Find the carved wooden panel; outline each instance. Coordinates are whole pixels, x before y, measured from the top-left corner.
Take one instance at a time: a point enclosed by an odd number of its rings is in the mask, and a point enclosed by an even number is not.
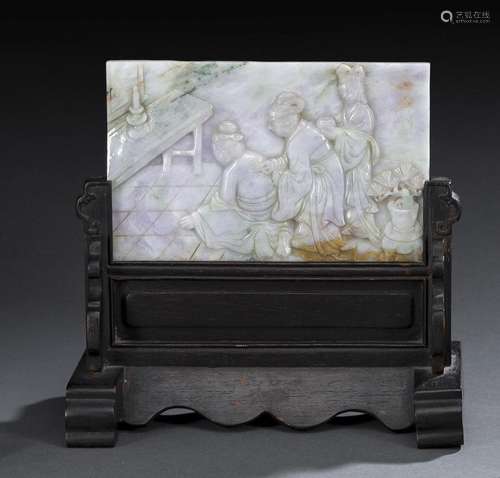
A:
[[[112,282],[113,297],[114,345],[138,342],[145,344],[170,344],[197,343],[206,345],[213,343],[268,345],[272,343],[332,344],[382,344],[423,346],[425,317],[425,281],[420,279],[408,280],[328,280],[309,282],[276,280],[271,283],[248,280],[231,281],[225,280],[121,280]]]

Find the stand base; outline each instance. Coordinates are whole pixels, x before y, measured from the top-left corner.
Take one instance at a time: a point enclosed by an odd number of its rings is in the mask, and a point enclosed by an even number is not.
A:
[[[341,412],[354,410],[370,413],[392,430],[402,430],[415,424],[418,448],[459,447],[463,442],[460,373],[460,344],[455,341],[453,345],[452,364],[440,375],[433,375],[429,369],[406,367],[218,367],[105,367],[100,373],[86,370],[86,357],[82,358],[67,387],[66,402],[66,442],[68,446],[85,447],[113,446],[117,440],[117,424],[144,425],[159,413],[169,408],[184,407],[194,410],[212,421],[222,425],[238,425],[249,421],[266,411],[286,425],[299,429],[305,429],[322,423]]]

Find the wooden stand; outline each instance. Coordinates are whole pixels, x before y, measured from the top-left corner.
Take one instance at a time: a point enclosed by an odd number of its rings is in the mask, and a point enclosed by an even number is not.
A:
[[[69,446],[114,446],[119,423],[143,425],[160,412],[173,407],[187,407],[222,425],[245,423],[266,411],[287,425],[300,429],[317,425],[343,411],[354,410],[372,414],[394,431],[416,426],[417,443],[420,448],[460,446],[463,442],[459,343],[450,341],[451,242],[452,224],[460,218],[460,206],[448,180],[440,178],[427,182],[424,191],[424,262],[418,263],[332,263],[112,262],[111,185],[105,180],[87,180],[83,195],[77,200],[77,213],[83,219],[86,237],[87,295],[86,318],[87,348],[68,385],[66,397],[66,441]]]

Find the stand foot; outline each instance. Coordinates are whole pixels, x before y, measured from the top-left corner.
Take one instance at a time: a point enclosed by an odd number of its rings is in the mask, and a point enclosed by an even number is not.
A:
[[[443,374],[432,377],[424,378],[416,388],[414,400],[416,433],[417,437],[417,444],[419,448],[433,448],[456,447],[463,445],[462,403],[460,346],[460,342],[454,342],[452,348],[452,361],[450,366],[446,367]]]
[[[86,358],[84,355],[74,373],[67,387],[65,402],[65,436],[67,447],[111,447],[115,445],[117,437],[117,426],[121,405],[121,384],[122,372],[120,368],[113,368],[100,372],[90,372],[85,368]]]
[[[451,366],[445,368],[443,374],[433,376],[431,369],[354,367],[348,368],[236,368],[174,367],[108,367],[99,372],[88,371],[86,357],[82,358],[67,387],[66,400],[66,444],[72,447],[110,447],[116,444],[118,422],[134,425],[146,424],[158,413],[168,408],[187,407],[222,425],[234,425],[248,422],[264,412],[270,413],[283,423],[295,428],[307,428],[320,424],[342,411],[355,410],[369,412],[393,430],[402,430],[415,422],[418,448],[456,447],[463,444],[462,409],[462,395],[460,373],[460,344],[453,342]],[[122,395],[126,375],[126,397]]]

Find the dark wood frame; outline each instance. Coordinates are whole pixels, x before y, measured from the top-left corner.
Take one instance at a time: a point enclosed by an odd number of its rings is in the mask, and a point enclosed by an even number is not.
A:
[[[438,178],[427,182],[424,189],[424,261],[413,263],[113,262],[112,257],[111,184],[104,179],[87,180],[76,207],[78,216],[82,219],[86,238],[86,322],[87,348],[66,389],[66,439],[68,446],[114,446],[118,423],[144,424],[161,411],[175,407],[188,407],[221,424],[231,425],[246,422],[267,411],[287,425],[302,428],[316,425],[343,411],[354,410],[370,413],[394,430],[416,425],[418,447],[457,446],[463,443],[459,344],[451,341],[451,226],[460,218],[460,205],[448,179]]]

